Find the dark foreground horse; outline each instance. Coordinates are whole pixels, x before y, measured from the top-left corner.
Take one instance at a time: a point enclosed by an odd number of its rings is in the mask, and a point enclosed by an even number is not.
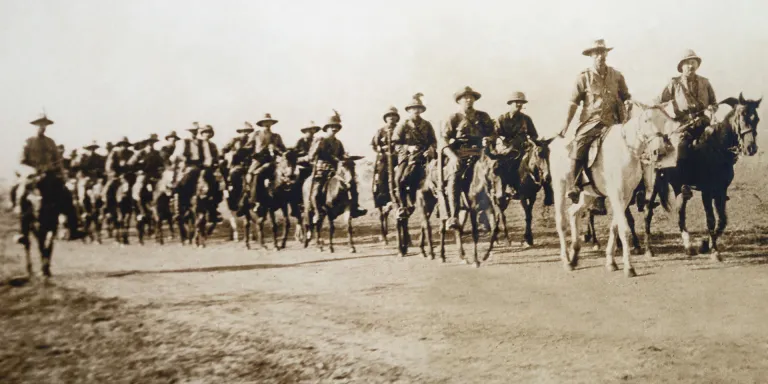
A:
[[[267,249],[264,240],[264,224],[268,217],[272,226],[273,242],[275,250],[285,248],[290,227],[290,209],[295,217],[301,217],[299,206],[300,195],[296,195],[296,185],[298,177],[297,166],[298,155],[294,149],[288,148],[283,154],[277,157],[274,165],[261,173],[258,178],[253,178],[251,190],[256,191],[254,195],[258,201],[258,205],[249,200],[247,209],[243,209],[245,220],[245,237],[246,247],[250,249],[250,235],[252,231],[261,247]],[[283,234],[278,237],[278,228],[275,212],[282,212],[283,220]],[[267,186],[263,185],[257,190],[258,184],[265,180],[273,180]],[[255,220],[256,227],[251,226]]]
[[[174,232],[174,213],[172,201],[173,201],[173,190],[172,188],[174,171],[167,169],[162,174],[161,178],[155,185],[153,193],[153,212],[155,225],[155,234],[156,242],[160,244],[164,244],[164,237],[163,222],[168,224],[171,240],[175,237]]]
[[[551,184],[551,177],[549,173],[549,150],[548,146],[552,139],[546,140],[536,140],[528,139],[518,170],[520,185],[518,192],[520,197],[520,203],[523,209],[525,217],[525,229],[523,242],[524,246],[529,247],[534,245],[534,241],[532,229],[533,211],[533,207],[537,199],[538,192],[543,189],[544,191],[544,205],[548,206],[553,204],[553,198]],[[503,229],[507,238],[510,243],[504,211],[506,208],[506,202],[502,206],[501,216]]]
[[[216,224],[216,212],[218,208],[214,194],[216,189],[214,184],[219,182],[217,181],[214,168],[203,168],[197,180],[195,192],[190,201],[190,206],[191,210],[194,214],[195,228],[193,237],[197,246],[203,249],[206,245],[207,239],[214,231]]]
[[[339,161],[336,173],[329,178],[325,185],[316,185],[311,177],[305,181],[303,186],[304,206],[305,215],[303,219],[305,234],[304,246],[307,247],[312,236],[316,236],[315,243],[322,252],[323,243],[320,235],[323,221],[327,216],[329,227],[329,239],[328,244],[330,253],[334,253],[333,240],[335,229],[334,219],[343,215],[347,225],[348,240],[351,254],[356,252],[353,239],[352,220],[350,212],[352,202],[350,188],[351,183],[355,183],[355,161],[362,159],[362,156],[350,156]],[[315,188],[323,188],[319,195],[321,196],[315,204],[311,201],[312,197],[311,190]]]
[[[107,191],[106,218],[113,225],[116,238],[119,244],[125,245],[129,244],[129,231],[130,223],[134,213],[134,202],[131,191],[135,176],[129,173],[126,173],[113,182]]]
[[[18,241],[24,246],[28,273],[31,278],[33,274],[31,260],[31,235],[33,234],[37,241],[42,263],[42,272],[45,277],[51,277],[51,261],[55,239],[58,229],[58,219],[63,207],[61,203],[64,199],[71,198],[71,196],[59,196],[69,191],[61,187],[56,175],[49,173],[44,173],[27,180],[27,192],[19,200],[21,211],[20,221],[21,225],[21,236]]]
[[[734,177],[734,167],[739,155],[752,156],[757,153],[757,126],[759,121],[758,110],[761,100],[747,100],[740,94],[738,98],[731,97],[720,102],[728,105],[732,108],[722,122],[714,124],[705,131],[694,146],[691,156],[691,163],[696,165],[690,178],[693,182],[691,188],[701,192],[709,235],[699,251],[704,253],[711,252],[712,260],[721,261],[717,240],[723,234],[727,224],[726,204],[727,198],[727,191]],[[686,208],[690,196],[681,195],[681,185],[676,169],[660,169],[650,200],[650,205],[646,215],[645,238],[645,251],[647,256],[653,256],[650,243],[650,228],[653,215],[653,202],[657,196],[664,207],[673,205],[673,196],[678,209],[679,226],[685,250],[690,255],[694,255],[698,252],[691,243],[690,236],[686,227]]]

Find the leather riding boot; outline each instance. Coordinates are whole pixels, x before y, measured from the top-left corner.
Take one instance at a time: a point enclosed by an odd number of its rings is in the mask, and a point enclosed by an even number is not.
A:
[[[569,178],[571,186],[568,193],[568,197],[572,200],[573,203],[577,203],[579,200],[581,189],[578,184],[578,179],[583,169],[583,160],[572,160],[569,174]]]
[[[447,224],[449,228],[459,229],[458,218],[458,212],[460,205],[460,190],[456,181],[457,176],[455,175],[450,178],[447,184],[449,209],[450,209],[449,218]]]
[[[361,217],[367,214],[367,210],[359,208],[359,198],[357,188],[357,184],[354,179],[350,184],[350,189],[351,201],[352,205],[350,211],[350,216],[353,218]]]

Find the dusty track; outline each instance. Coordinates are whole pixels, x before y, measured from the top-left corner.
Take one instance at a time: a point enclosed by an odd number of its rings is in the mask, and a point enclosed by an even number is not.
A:
[[[626,279],[621,272],[605,272],[602,252],[587,252],[579,270],[567,274],[560,264],[551,220],[536,206],[536,248],[501,247],[480,270],[459,264],[453,244],[449,247],[449,263],[425,260],[415,254],[403,259],[395,256],[394,243],[387,247],[373,243],[373,224],[369,218],[356,230],[361,243],[356,254],[348,254],[344,243],[338,244],[336,253],[306,251],[293,242],[283,251],[245,251],[242,245],[216,240],[205,250],[173,245],[126,246],[58,243],[54,261],[55,285],[121,301],[114,321],[144,322],[137,340],[149,339],[167,343],[166,348],[135,349],[135,354],[154,354],[160,358],[141,361],[142,367],[196,367],[169,371],[168,376],[146,375],[143,381],[266,382],[537,382],[686,382],[768,382],[768,306],[764,305],[768,284],[765,249],[768,239],[768,220],[759,214],[767,208],[752,195],[762,187],[735,187],[730,204],[731,225],[723,241],[725,262],[717,265],[704,256],[684,257],[670,219],[660,215],[655,222],[657,258],[635,257],[639,278]],[[698,198],[690,207],[693,229],[701,233],[701,210]],[[512,233],[520,239],[519,208],[511,207]],[[131,382],[130,370],[115,370],[114,378]],[[42,288],[39,284],[23,288],[3,288],[9,294]],[[120,333],[106,333],[103,337],[120,337]],[[179,353],[187,359],[173,363]]]

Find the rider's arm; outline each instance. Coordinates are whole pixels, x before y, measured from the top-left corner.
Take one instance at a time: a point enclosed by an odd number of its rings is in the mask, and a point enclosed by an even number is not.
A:
[[[532,120],[529,116],[525,115],[526,123],[527,135],[532,139],[538,139],[538,134],[536,129]]]
[[[565,124],[561,131],[559,135],[563,137],[566,133],[570,124],[574,117],[579,105],[586,100],[586,81],[585,76],[582,72],[579,76],[575,85],[571,96],[566,119]]]

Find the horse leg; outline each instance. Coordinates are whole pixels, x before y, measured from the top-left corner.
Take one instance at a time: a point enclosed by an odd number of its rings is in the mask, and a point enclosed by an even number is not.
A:
[[[482,261],[486,261],[490,257],[493,247],[494,243],[497,239],[499,231],[499,221],[500,219],[498,214],[493,214],[493,220],[490,221],[491,225],[491,237],[490,241],[489,246],[484,256]]]
[[[655,188],[651,195],[651,196],[647,203],[646,209],[644,235],[644,247],[645,257],[649,258],[654,256],[651,246],[651,227],[654,209],[654,202],[657,195]]]
[[[678,205],[679,206],[678,217],[679,221],[678,222],[680,230],[684,248],[688,256],[693,256],[697,254],[696,249],[692,246],[691,242],[690,235],[686,227],[686,211],[688,200],[681,194],[677,197],[680,201]]]
[[[379,211],[380,215],[379,215],[381,235],[380,237],[380,241],[383,241],[385,245],[388,245],[388,241],[387,237],[388,233],[388,211],[386,214],[382,208],[382,207],[378,207]]]
[[[635,230],[635,221],[629,207],[627,207],[624,213],[627,221],[631,236],[632,246],[632,252],[636,254],[640,253],[640,245],[639,239]]]
[[[627,218],[618,208],[613,210],[613,216],[616,222],[616,226],[618,230],[618,234],[623,245],[622,251],[623,255],[623,268],[626,277],[636,277],[636,272],[632,266],[630,257],[631,255],[629,243],[630,229],[629,223],[627,222]],[[614,199],[611,203],[611,207],[618,207],[622,206],[620,199]]]
[[[266,218],[265,216],[261,216],[257,215],[256,222],[257,220],[257,227],[256,229],[257,239],[259,246],[263,249],[268,249],[264,241],[264,225]]]
[[[39,250],[41,254],[42,268],[43,275],[47,278],[52,277],[51,270],[51,261],[53,248],[53,244],[55,236],[54,231],[48,230],[41,230],[41,236],[43,239],[38,238]]]
[[[532,221],[532,212],[535,199],[531,199],[526,197],[522,197],[520,201],[524,211],[525,219],[524,247],[528,248],[533,246]],[[505,232],[506,230],[506,224],[505,226]]]
[[[468,213],[465,209],[465,211],[460,211],[460,215],[461,217],[459,221],[460,225],[459,224],[458,229],[454,230],[456,244],[458,248],[460,259],[466,263],[465,255],[465,251],[463,247],[462,237],[464,228],[466,224],[468,217]]]
[[[567,251],[567,244],[565,232],[566,213],[565,202],[565,182],[559,182],[554,186],[556,191],[554,200],[556,229],[560,244],[560,257],[564,267],[568,271],[573,270]]]
[[[570,265],[575,268],[578,264],[579,256],[581,246],[580,232],[580,211],[586,206],[585,195],[581,193],[578,203],[571,205],[568,209],[568,216],[570,224],[571,234],[571,242],[572,240],[570,251],[571,254]]]
[[[335,226],[333,218],[332,219],[330,215],[328,216],[329,234],[329,240],[328,244],[330,253],[334,253],[333,240],[335,228]]]
[[[270,209],[268,215],[269,213],[269,217],[272,229],[273,239],[273,244],[275,248],[275,250],[279,250],[280,248],[279,240],[278,235],[278,230],[275,212],[271,209]]]
[[[344,220],[346,221],[347,227],[347,231],[348,241],[350,248],[349,252],[352,253],[356,253],[356,248],[354,244],[353,235],[352,221],[351,216],[349,212],[349,210],[345,213]]]
[[[593,246],[593,250],[599,251],[600,245],[596,232],[595,225],[595,216],[592,212],[588,212],[587,226],[587,230],[585,236],[585,241],[591,242]]]
[[[252,221],[251,214],[250,212],[246,212],[243,217],[244,223],[244,240],[246,248],[250,250],[251,248],[250,244],[251,238]]]
[[[445,251],[446,229],[447,225],[447,221],[444,217],[440,217],[440,257],[443,262],[447,261],[446,260]]]
[[[288,235],[290,228],[290,216],[288,212],[288,208],[289,207],[285,206],[281,209],[283,216],[284,220],[284,224],[282,237],[281,242],[281,248],[286,248],[286,246]]]
[[[609,228],[609,232],[608,239],[606,245],[606,269],[611,272],[619,270],[616,264],[614,256],[616,250],[617,232],[618,227],[617,227],[615,218],[613,217]]]
[[[705,213],[708,232],[709,238],[703,242],[699,250],[699,253],[709,253],[711,249],[710,246],[713,246],[713,238],[716,238],[715,232],[716,228],[716,223],[713,202],[714,199],[712,193],[702,191],[702,201]],[[716,259],[713,255],[713,260],[717,260]]]
[[[727,224],[726,201],[727,201],[725,192],[714,195],[714,205],[717,212],[717,226],[714,235],[710,235],[712,258],[715,261],[722,261],[717,244],[718,238],[723,234]]]
[[[323,244],[321,238],[321,233],[322,223],[324,219],[324,215],[319,213],[317,215],[317,222],[315,225],[315,244],[322,253],[323,249]]]
[[[396,219],[396,223],[398,235],[398,245],[400,257],[405,257],[409,246],[408,227],[408,219],[399,217]]]
[[[237,218],[236,213],[231,211],[231,216],[229,220],[231,231],[232,240],[235,242],[239,242],[239,233],[237,225]]]

